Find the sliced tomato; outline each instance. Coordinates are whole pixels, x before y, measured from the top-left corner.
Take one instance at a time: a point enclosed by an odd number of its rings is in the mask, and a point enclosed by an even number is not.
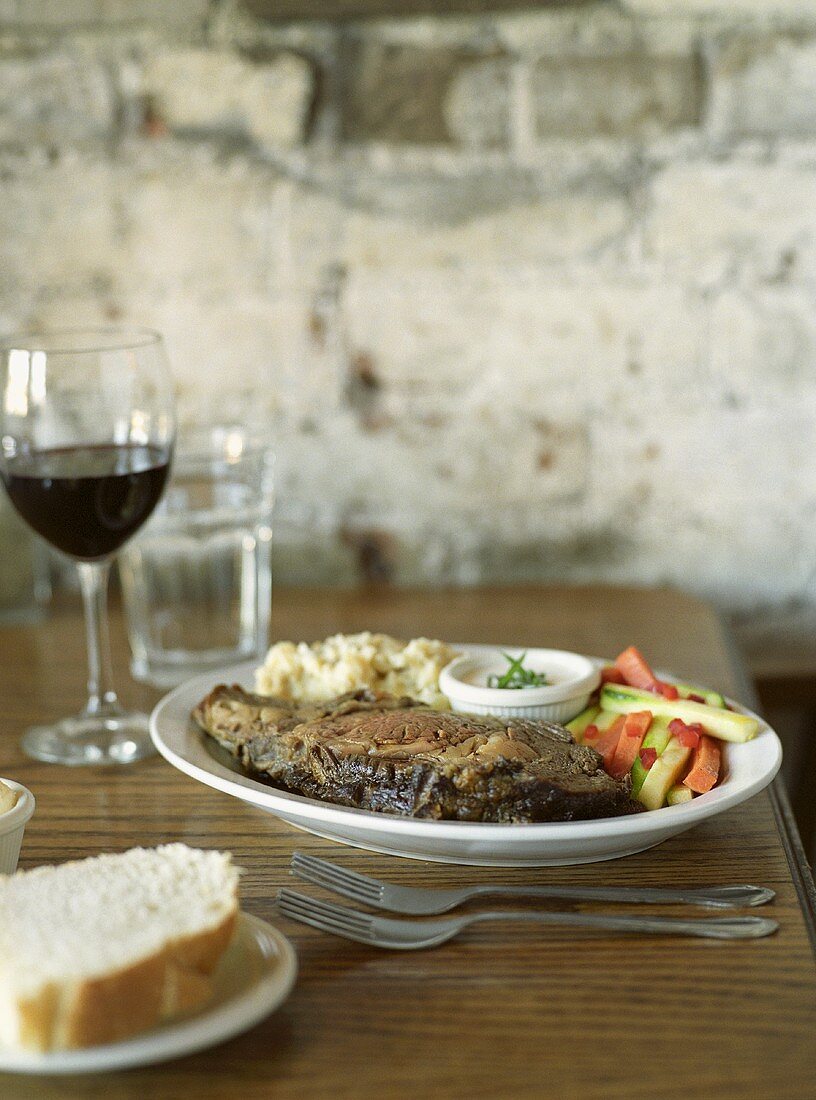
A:
[[[699,745],[700,739],[703,734],[703,728],[700,724],[696,723],[690,725],[684,722],[680,719],[673,719],[669,724],[669,729],[672,734],[677,737],[681,744],[690,748],[695,748]]]
[[[640,759],[643,766],[646,771],[649,771],[656,761],[657,759],[657,752],[655,748],[651,747],[642,749],[639,754]]]
[[[650,711],[644,711],[631,713],[625,716],[625,721],[615,751],[607,768],[608,773],[616,778],[621,778],[630,771],[640,751],[643,740],[651,724],[653,716]]]
[[[715,739],[703,733],[699,740],[699,744],[694,750],[691,766],[683,782],[686,787],[699,794],[705,793],[713,788],[718,780],[721,762],[720,748]]]
[[[673,685],[659,680],[655,682],[658,686],[657,690],[666,698],[673,701],[679,699],[679,690]]]

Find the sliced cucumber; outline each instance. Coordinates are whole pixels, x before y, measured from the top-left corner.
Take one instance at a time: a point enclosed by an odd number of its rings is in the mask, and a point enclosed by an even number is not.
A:
[[[607,684],[602,689],[600,700],[602,710],[624,714],[645,709],[651,710],[654,715],[680,719],[689,724],[700,723],[711,736],[731,742],[745,742],[756,736],[759,726],[757,719],[730,711],[684,699],[670,700],[658,695],[623,685]]]
[[[686,697],[693,694],[702,698],[707,705],[723,709],[727,706],[723,695],[718,692],[693,685],[678,683],[674,683],[681,696]]]
[[[687,787],[681,784],[671,787],[667,793],[666,800],[668,805],[675,805],[684,803],[692,800],[693,796],[693,792]]]
[[[660,717],[654,720],[642,743],[641,750],[647,748],[654,748],[659,758],[665,749],[671,736],[668,730],[668,719]],[[632,795],[637,796],[649,772],[642,763],[638,754],[631,769]]]
[[[631,778],[631,783],[632,795],[636,799],[649,772],[642,763],[638,754],[630,772]]]
[[[647,774],[638,794],[638,800],[649,810],[661,808],[664,804],[669,790],[677,781],[691,753],[691,749],[683,745],[676,737],[672,737],[664,751]]]
[[[577,742],[582,742],[584,734],[588,726],[593,723],[600,712],[600,707],[596,705],[591,705],[566,724],[565,728],[571,733]]]
[[[600,731],[604,731],[608,729],[619,716],[618,712],[610,710],[605,710],[602,708],[596,717],[594,723]]]

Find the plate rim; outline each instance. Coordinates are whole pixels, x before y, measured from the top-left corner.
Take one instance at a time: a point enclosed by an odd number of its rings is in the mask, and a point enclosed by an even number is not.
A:
[[[0,1047],[0,1073],[55,1075],[101,1072],[156,1064],[188,1055],[224,1042],[255,1026],[284,1003],[293,989],[298,973],[297,954],[291,941],[274,925],[251,913],[239,909],[236,930],[243,929],[253,936],[259,952],[264,952],[259,936],[274,944],[278,962],[248,988],[242,988],[223,1002],[203,1008],[192,1016],[171,1020],[147,1031],[117,1042],[72,1050],[41,1053],[12,1051]]]
[[[654,832],[679,832],[748,800],[772,782],[782,763],[782,746],[777,734],[761,716],[729,698],[729,703],[761,724],[757,739],[742,744],[752,747],[762,736],[772,753],[761,774],[730,791],[726,784],[686,803],[640,814],[576,821],[528,823],[495,823],[428,820],[387,814],[317,800],[275,788],[229,769],[208,755],[205,767],[169,743],[160,728],[166,713],[186,697],[211,690],[214,683],[235,682],[247,684],[246,676],[251,678],[258,661],[248,660],[195,676],[165,694],[150,715],[150,733],[157,750],[173,766],[197,781],[276,815],[289,814],[327,826],[367,827],[376,832],[427,839],[469,841],[498,839],[530,842],[590,840],[598,836],[600,826],[604,837],[625,839]],[[497,646],[457,642],[455,648],[465,651],[493,650]],[[190,737],[190,720],[177,734],[176,740]],[[591,657],[600,664],[607,663],[603,658]]]

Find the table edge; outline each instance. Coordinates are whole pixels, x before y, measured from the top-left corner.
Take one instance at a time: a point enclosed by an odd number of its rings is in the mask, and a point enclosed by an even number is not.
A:
[[[815,963],[816,959],[816,885],[795,820],[785,786],[780,773],[767,788],[772,811],[783,847],[807,930]],[[722,633],[733,667],[738,689],[738,697],[757,713],[761,713],[758,696],[744,659],[723,615],[718,613]]]

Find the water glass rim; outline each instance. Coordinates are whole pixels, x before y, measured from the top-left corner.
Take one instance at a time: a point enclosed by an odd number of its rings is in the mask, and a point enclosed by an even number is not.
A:
[[[236,466],[246,461],[261,458],[268,464],[274,463],[276,456],[271,444],[256,431],[239,424],[225,424],[202,426],[180,431],[177,435],[174,450],[174,465],[175,469],[212,466]]]
[[[54,355],[63,354],[89,354],[110,351],[128,351],[162,344],[163,337],[158,331],[142,326],[84,326],[64,328],[21,330],[0,336],[0,352],[18,351],[41,352]]]

